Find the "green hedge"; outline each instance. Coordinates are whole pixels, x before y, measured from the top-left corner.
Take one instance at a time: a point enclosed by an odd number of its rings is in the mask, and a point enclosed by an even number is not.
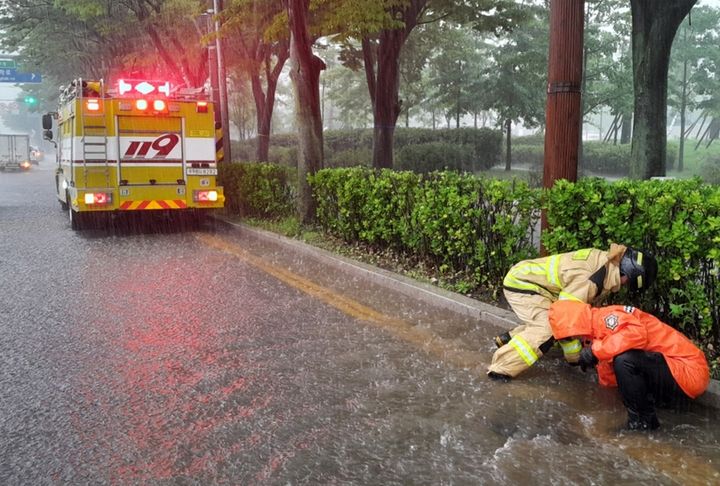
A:
[[[631,148],[630,144],[622,145],[616,145],[593,141],[583,143],[583,158],[581,166],[582,170],[593,173],[623,177],[628,176],[631,157]],[[543,166],[544,152],[544,146],[537,143],[536,139],[530,139],[523,137],[515,141],[512,146],[512,163],[528,165],[541,170]],[[668,143],[666,159],[667,163],[667,170],[671,170],[676,162],[678,151],[677,143]]]
[[[278,218],[290,215],[295,212],[295,198],[297,183],[297,174],[295,170],[281,165],[265,163],[225,163],[219,164],[218,183],[223,186],[226,199],[225,207],[228,212],[242,216],[248,216],[264,218]]]
[[[533,230],[538,217],[538,193],[523,184],[475,177],[471,175],[452,172],[443,172],[420,175],[407,171],[377,171],[362,168],[326,169],[309,178],[317,204],[318,223],[328,231],[348,241],[361,241],[372,245],[385,246],[435,263],[445,272],[471,272],[475,287],[497,287],[511,264],[519,258],[534,256]]]
[[[439,170],[449,166],[460,166],[482,170],[490,168],[500,160],[501,152],[502,135],[499,131],[486,128],[476,129],[472,128],[444,129],[439,130],[397,127],[395,131],[394,142],[394,149],[399,155],[406,146],[410,152],[414,147],[430,144],[443,144],[463,147],[452,154],[464,159],[458,164],[451,155],[443,158],[411,156],[405,158],[406,168],[426,172],[432,170]],[[373,135],[373,129],[360,130],[331,130],[323,132],[326,167],[346,167],[356,165],[370,166],[371,162]],[[297,139],[295,134],[271,135],[269,162],[284,164],[292,167],[296,166],[296,155]],[[243,161],[255,159],[255,139],[232,143],[233,159]],[[467,161],[469,150],[472,154],[472,163]],[[422,169],[414,169],[412,163],[417,163]],[[419,149],[415,149],[415,154],[422,153]]]
[[[466,144],[456,144],[435,142],[404,146],[398,152],[395,163],[396,170],[409,170],[419,173],[427,173],[439,170],[450,170],[472,172],[476,170],[476,159],[474,147]],[[482,170],[490,167],[483,166]]]
[[[593,178],[574,183],[558,180],[552,190],[546,192],[543,206],[552,231],[544,233],[542,241],[548,251],[552,253],[587,247],[606,248],[611,241],[645,249],[655,253],[659,262],[658,282],[640,298],[635,299],[623,294],[613,298],[617,303],[633,303],[682,329],[694,337],[717,344],[720,340],[720,283],[717,278],[720,267],[720,189],[702,183],[699,179],[679,181],[622,181],[609,183],[601,179]]]
[[[709,184],[720,185],[720,155],[713,155],[707,157],[704,161],[700,167],[700,175],[705,182]]]

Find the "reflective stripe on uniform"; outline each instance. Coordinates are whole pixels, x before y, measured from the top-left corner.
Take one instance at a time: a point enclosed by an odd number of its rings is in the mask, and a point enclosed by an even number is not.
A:
[[[542,293],[545,289],[536,284],[531,283],[520,280],[516,278],[512,275],[508,274],[505,278],[503,282],[503,287],[513,288],[523,290],[528,290],[537,293]]]
[[[507,274],[503,282],[503,286],[507,288],[521,290],[530,291],[542,295],[552,294],[550,291],[538,284],[528,282],[522,279],[522,276],[530,274],[535,275],[544,275],[547,279],[548,273],[548,264],[543,265],[536,263],[526,263],[515,267]]]
[[[573,301],[584,302],[583,300],[569,293],[562,291],[559,294],[559,300],[569,300]]]
[[[521,357],[528,366],[532,366],[538,359],[538,357],[531,346],[520,335],[516,335],[510,340],[508,344],[512,346]]]
[[[559,341],[563,351],[563,355],[571,355],[579,353],[582,349],[582,345],[580,339],[570,339],[566,340],[561,340]]]
[[[549,257],[546,264],[546,277],[551,284],[559,288],[561,287],[559,275],[560,255],[554,255]]]

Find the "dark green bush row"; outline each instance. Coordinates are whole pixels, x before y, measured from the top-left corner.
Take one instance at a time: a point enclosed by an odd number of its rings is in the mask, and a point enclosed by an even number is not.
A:
[[[606,248],[611,241],[646,249],[656,254],[660,265],[657,283],[640,298],[633,303],[684,330],[691,336],[712,342],[716,347],[720,339],[720,282],[718,278],[720,267],[720,190],[696,180],[674,181],[622,181],[609,183],[601,179],[590,178],[574,184],[566,181],[557,181],[553,189],[546,193],[544,205],[551,230],[543,235],[543,243],[549,252],[554,253],[586,247]],[[628,295],[614,297],[617,303],[627,303],[630,299]]]
[[[700,175],[705,182],[716,185],[720,185],[720,155],[711,155],[706,158],[703,162],[700,168]]]
[[[479,129],[468,128],[435,130],[427,129],[398,127],[395,131],[394,146],[397,156],[403,160],[402,165],[404,169],[426,172],[450,167],[460,170],[482,170],[490,168],[500,160],[502,134],[498,131],[485,128]],[[339,131],[333,130],[324,132],[326,167],[370,166],[372,159],[373,129]],[[297,140],[294,134],[271,136],[269,162],[296,167],[296,154]],[[233,143],[233,160],[255,160],[255,140]],[[453,160],[455,156],[463,158],[460,162]],[[437,155],[444,151],[444,157]]]
[[[439,170],[449,170],[471,172],[482,169],[487,171],[490,167],[484,164],[480,165],[477,160],[474,148],[470,145],[435,142],[412,145],[407,145],[399,150],[395,166],[398,170],[409,170],[418,173],[427,173]]]
[[[266,218],[277,218],[293,214],[295,210],[295,198],[297,183],[296,171],[287,167],[275,164],[263,163],[224,163],[219,165],[218,183],[223,186],[226,199],[225,206],[227,211],[242,216]]]
[[[630,144],[622,145],[616,145],[598,142],[584,142],[583,147],[581,170],[599,174],[619,176],[628,176],[631,157],[631,148]],[[512,163],[525,164],[540,170],[543,166],[544,146],[536,143],[528,144],[520,144],[514,143],[512,147]],[[675,143],[669,143],[667,149],[667,170],[672,169],[675,163],[678,149]]]
[[[362,168],[326,169],[309,178],[316,199],[318,221],[328,231],[348,241],[360,241],[373,245],[384,246],[434,262],[446,271],[471,273],[474,285],[478,287],[497,286],[514,260],[536,255],[536,251],[533,241],[533,231],[538,215],[538,192],[530,189],[525,184],[481,178],[453,172],[443,172],[420,175],[407,171],[399,172],[387,170],[377,171]]]

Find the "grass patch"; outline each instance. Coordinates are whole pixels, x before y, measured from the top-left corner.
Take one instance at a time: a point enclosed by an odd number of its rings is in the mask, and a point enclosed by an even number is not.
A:
[[[681,179],[690,178],[698,176],[702,176],[702,166],[711,158],[720,159],[720,142],[716,140],[708,147],[706,142],[696,149],[697,140],[686,140],[684,154],[684,170],[681,172],[674,170],[668,171],[668,176],[676,177]]]

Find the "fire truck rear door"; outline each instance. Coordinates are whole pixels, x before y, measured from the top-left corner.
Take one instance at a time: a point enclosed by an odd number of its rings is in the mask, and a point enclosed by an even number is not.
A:
[[[182,138],[183,134],[182,117],[172,117],[118,116],[117,120],[120,161],[119,174],[122,184],[128,185],[167,184],[177,184],[184,179],[183,162],[184,158]]]

